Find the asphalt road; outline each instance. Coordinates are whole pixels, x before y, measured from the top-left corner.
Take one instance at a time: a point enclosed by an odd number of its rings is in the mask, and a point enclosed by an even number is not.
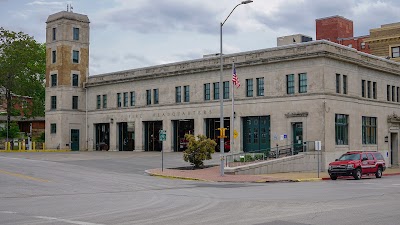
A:
[[[400,220],[400,176],[385,177],[381,179],[344,180],[294,183],[218,183],[167,179],[147,176],[143,170],[161,166],[161,153],[84,152],[82,153],[0,153],[0,224],[5,225],[62,224],[92,225],[119,224],[240,224],[265,225],[303,225],[307,224],[318,225],[330,224],[335,225],[355,224],[372,225],[398,225]],[[165,167],[171,167],[188,165],[183,161],[180,153],[165,154]],[[210,164],[217,163],[215,159]]]

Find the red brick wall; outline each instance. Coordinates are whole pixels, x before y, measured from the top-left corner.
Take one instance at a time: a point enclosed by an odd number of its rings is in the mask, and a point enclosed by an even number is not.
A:
[[[359,51],[370,54],[370,48],[368,44],[364,42],[364,38],[353,38],[355,39],[341,40],[338,42],[343,45],[348,46],[351,44],[353,48]],[[364,48],[362,47],[362,43],[365,43]]]
[[[353,29],[353,22],[350,20],[345,19],[341,17],[328,17],[330,18],[317,19],[316,22],[316,40],[320,40],[324,39],[329,40],[332,42],[338,43],[338,38],[347,38],[352,37],[354,36]]]

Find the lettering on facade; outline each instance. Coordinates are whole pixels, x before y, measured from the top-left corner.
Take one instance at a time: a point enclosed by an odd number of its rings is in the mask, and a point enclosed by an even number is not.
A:
[[[171,112],[165,113],[166,112],[158,113],[153,113],[153,117],[163,117],[170,116],[174,117],[187,116],[191,116],[189,115],[195,116],[196,114],[199,115],[211,115],[212,113],[212,111],[210,110],[193,110],[195,111],[190,111],[184,112],[186,111],[179,112],[175,112],[169,113]],[[136,118],[138,118],[138,115],[136,115]],[[140,117],[141,119],[141,114]]]
[[[292,113],[289,113],[285,114],[286,118],[299,117],[307,117],[309,113],[307,112],[296,112]]]

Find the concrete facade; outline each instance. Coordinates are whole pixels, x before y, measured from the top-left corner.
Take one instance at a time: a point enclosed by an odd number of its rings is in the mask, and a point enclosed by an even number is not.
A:
[[[280,37],[277,38],[277,44],[278,48],[280,46],[292,44],[304,43],[307,42],[312,41],[312,37],[306,35],[300,34],[296,34],[292,35]]]
[[[254,137],[259,135],[244,129],[248,117],[269,117],[270,123],[266,136],[259,136],[259,142],[267,140],[269,147],[291,145],[298,141],[322,141],[322,166],[326,168],[328,163],[348,150],[377,150],[383,153],[388,164],[399,164],[399,144],[398,139],[400,131],[400,101],[387,101],[387,85],[400,88],[400,64],[384,59],[357,51],[351,48],[323,40],[260,50],[224,55],[224,80],[230,84],[232,64],[234,58],[237,74],[243,86],[235,90],[235,104],[234,127],[239,134],[230,152],[242,152],[249,136]],[[46,93],[46,133],[50,133],[50,123],[57,123],[61,134],[46,136],[46,142],[54,147],[60,142],[62,147],[70,138],[68,133],[72,127],[81,130],[81,150],[91,150],[98,150],[100,125],[108,126],[109,150],[121,149],[121,127],[125,122],[134,127],[130,137],[134,140],[133,150],[138,151],[146,150],[149,126],[154,122],[161,124],[162,129],[166,131],[166,141],[162,142],[162,150],[167,151],[174,151],[175,142],[175,121],[193,121],[194,134],[206,134],[208,119],[219,118],[219,100],[213,98],[214,92],[213,83],[219,82],[219,69],[220,63],[218,56],[199,59],[87,77],[86,89],[69,87],[68,83],[60,88],[48,87]],[[347,137],[349,142],[345,145],[336,143],[335,118],[337,114],[348,115]],[[363,117],[376,118],[376,141],[372,144],[363,144]],[[190,101],[176,103],[176,87],[189,86]],[[48,107],[53,90],[59,95],[61,108],[55,112]],[[118,104],[118,93],[129,96],[134,91],[135,100],[134,105],[130,104],[130,96],[126,106]],[[70,97],[73,93],[79,95],[81,99],[78,111],[71,111]],[[224,102],[224,117],[231,117],[231,100],[227,98]],[[293,124],[302,124],[302,137],[294,136]],[[263,95],[257,96],[257,78],[263,78]],[[293,93],[288,93],[288,75],[293,75]],[[247,80],[253,80],[254,96],[249,96]],[[205,100],[205,84],[210,84],[210,100]],[[158,94],[158,103],[154,103],[154,89]],[[300,92],[300,83],[305,84],[305,91]],[[151,92],[151,104],[148,104],[147,94]],[[106,96],[107,106],[103,107],[103,96]],[[300,81],[301,74],[305,74],[306,80]],[[362,86],[363,81],[373,86]],[[83,70],[79,70],[80,74],[88,74]],[[232,92],[232,83],[228,91]],[[87,46],[80,43],[81,48]]]

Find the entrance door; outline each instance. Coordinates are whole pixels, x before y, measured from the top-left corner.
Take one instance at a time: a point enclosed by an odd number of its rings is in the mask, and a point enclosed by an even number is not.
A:
[[[74,151],[79,151],[79,129],[71,129],[71,150]]]
[[[293,136],[293,148],[294,154],[297,154],[299,152],[303,152],[303,129],[302,122],[297,122],[299,123],[294,123],[292,124]]]
[[[182,151],[186,150],[188,142],[185,138],[185,134],[190,134],[194,135],[194,120],[192,119],[190,120],[177,120],[173,121],[173,127],[174,133],[173,138],[174,142],[174,151]]]
[[[399,165],[399,157],[398,140],[398,134],[396,133],[391,133],[391,147],[390,151],[391,159],[391,165],[393,165],[395,166]]]
[[[145,122],[145,151],[161,151],[162,149],[162,141],[159,140],[159,132],[162,128],[162,121],[153,121],[149,122]]]
[[[244,118],[243,132],[243,136],[244,150],[246,152],[262,150],[266,150],[270,148],[270,120],[269,116],[265,116],[261,117],[248,117]]]

